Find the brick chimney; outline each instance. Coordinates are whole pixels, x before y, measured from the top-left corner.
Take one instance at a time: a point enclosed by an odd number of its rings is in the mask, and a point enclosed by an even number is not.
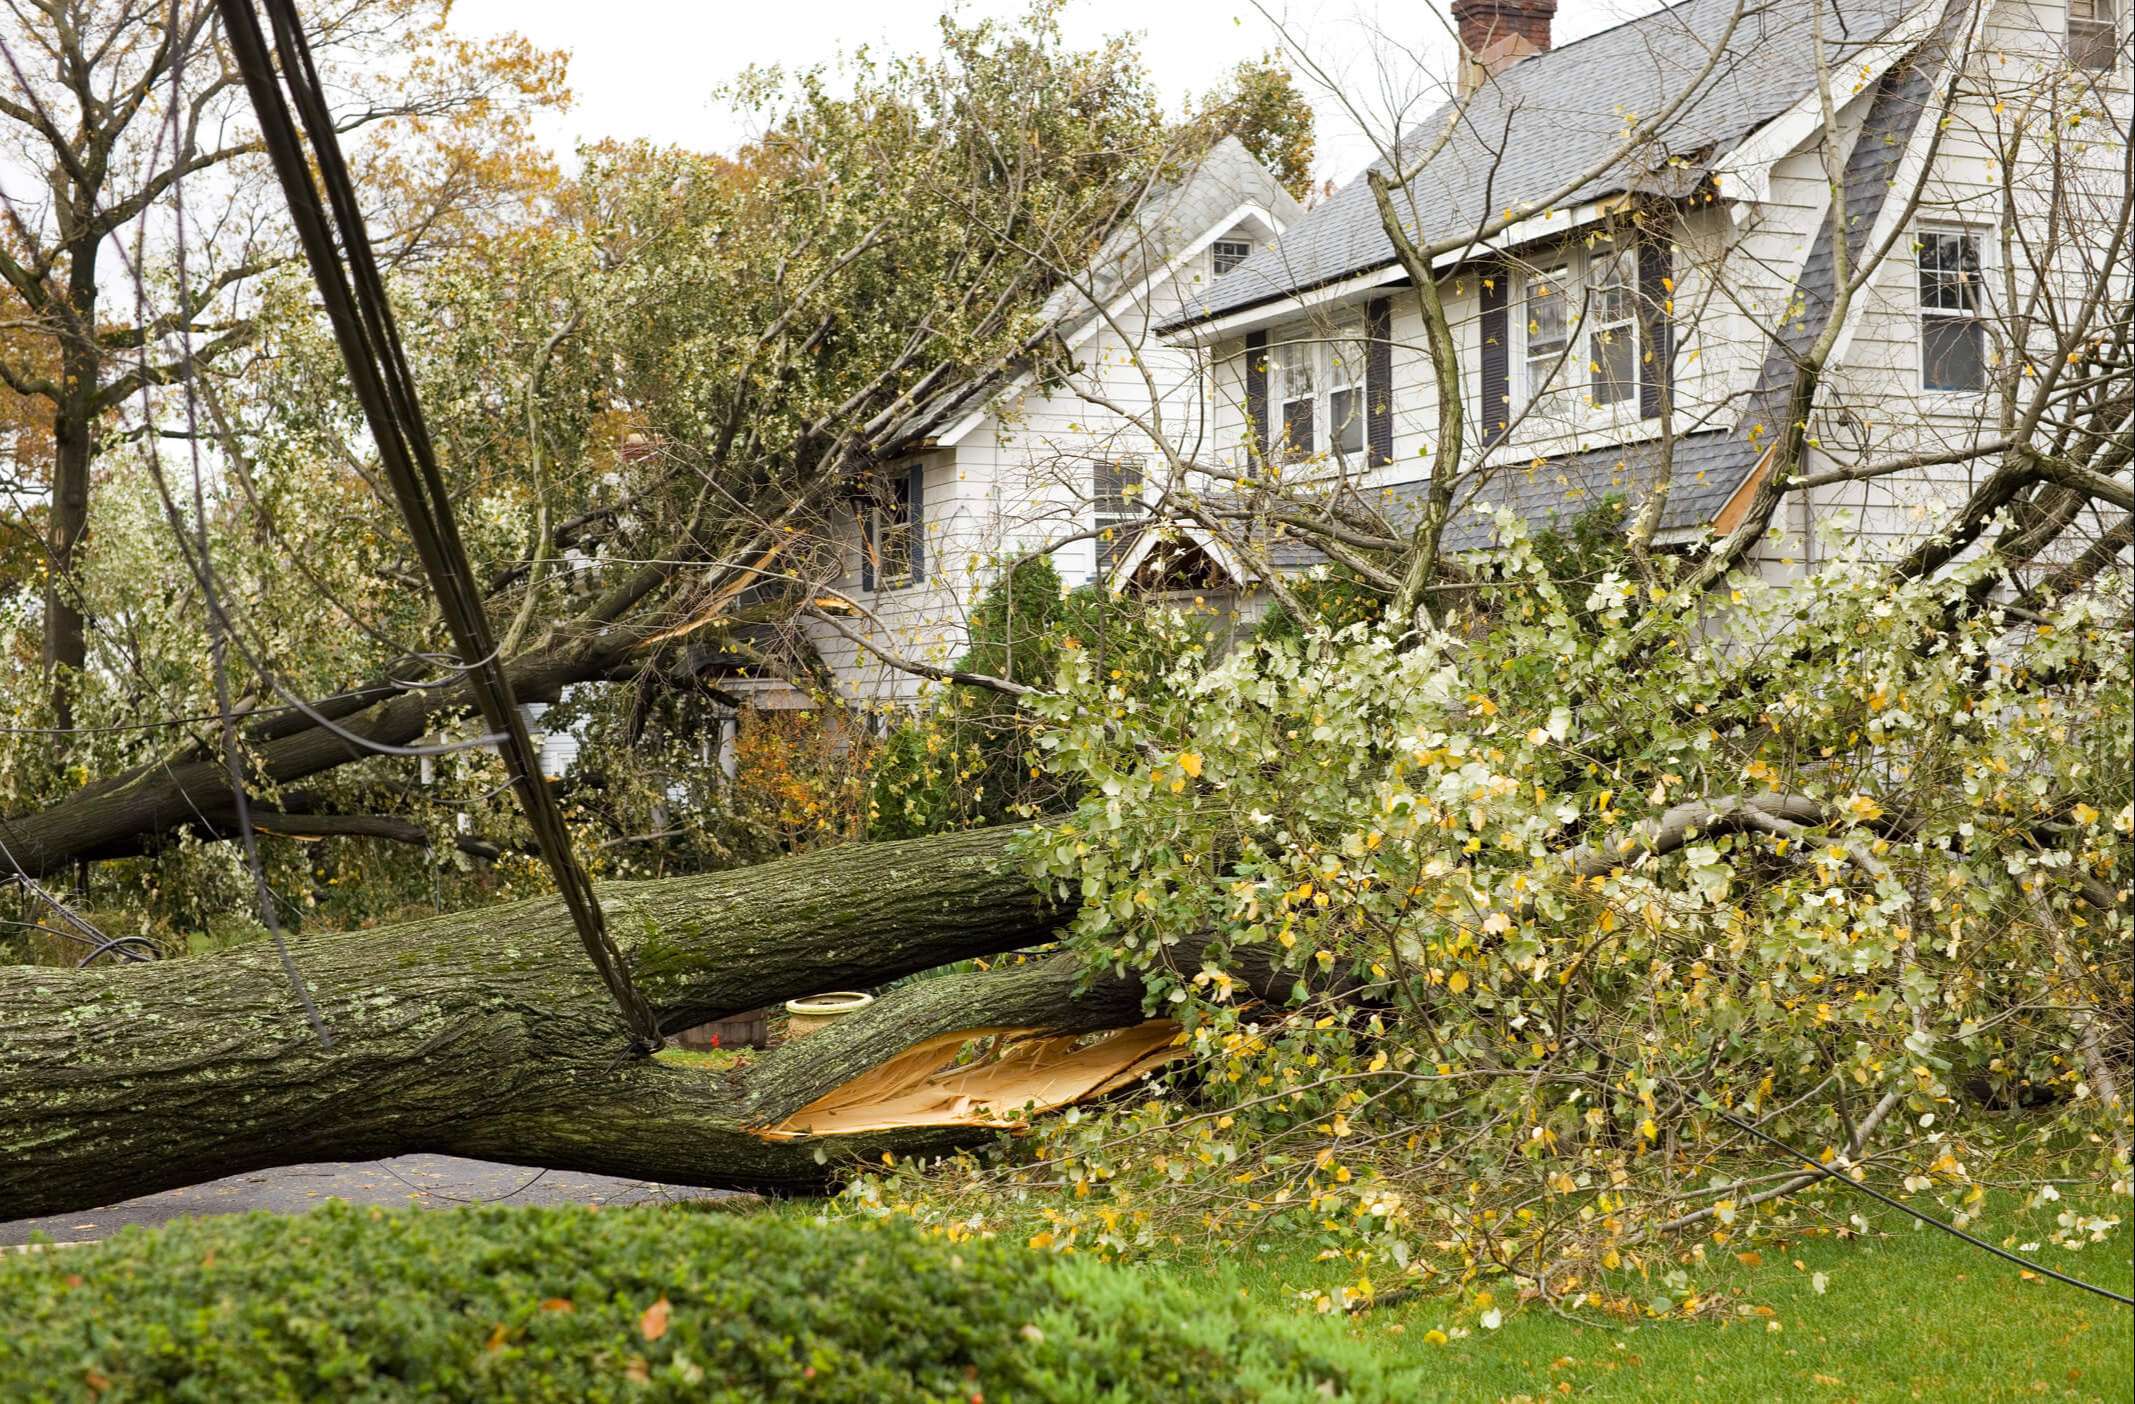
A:
[[[1551,48],[1551,26],[1558,0],[1454,0],[1451,10],[1462,46],[1460,92],[1464,97],[1486,81],[1529,56]]]

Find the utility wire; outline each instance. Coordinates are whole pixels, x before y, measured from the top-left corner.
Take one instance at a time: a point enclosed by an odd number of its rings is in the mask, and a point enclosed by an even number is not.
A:
[[[1688,1102],[1716,1116],[1745,1133],[1785,1153],[1795,1163],[1832,1182],[1868,1196],[1915,1219],[2026,1270],[2134,1308],[2135,1298],[2075,1277],[2009,1251],[1913,1207],[1806,1154],[1753,1123],[1737,1116],[1670,1075],[1661,1072],[1658,1077]],[[1598,1049],[1594,1041],[1579,1036],[1579,1042]]]
[[[457,527],[332,120],[293,0],[265,0],[276,43],[271,57],[253,0],[216,0],[231,46],[260,122],[262,134],[376,446],[482,712],[498,739],[525,815],[592,962],[621,1012],[634,1051],[644,1055],[662,1046],[655,1014],[624,968],[588,879],[576,861],[558,803],[541,777],[536,754],[498,651]],[[316,183],[281,85],[295,104],[319,172]],[[319,200],[322,183],[331,215]]]
[[[2027,1270],[2135,1308],[2135,1298],[2075,1277],[2009,1251],[1909,1205],[1802,1153],[1753,1124],[1735,1116],[1715,1104],[1707,1103],[1705,1108],[1737,1128],[1782,1151],[1810,1170],[1841,1185],[1866,1195],[1919,1221]]]

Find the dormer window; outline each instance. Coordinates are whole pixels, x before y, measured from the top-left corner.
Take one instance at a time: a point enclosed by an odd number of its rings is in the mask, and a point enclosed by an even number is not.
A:
[[[1211,246],[1213,276],[1221,277],[1245,262],[1252,252],[1251,241],[1240,239],[1217,239]]]
[[[2110,72],[2117,61],[2116,25],[2118,0],[2067,0],[2067,52],[2071,66],[2092,71]]]

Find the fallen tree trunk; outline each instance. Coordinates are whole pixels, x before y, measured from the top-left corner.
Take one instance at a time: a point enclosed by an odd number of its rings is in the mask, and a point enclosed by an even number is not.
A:
[[[77,861],[131,856],[152,848],[160,837],[188,827],[215,839],[235,834],[234,823],[219,829],[211,817],[235,814],[227,764],[218,756],[189,755],[90,785],[45,809],[4,820],[9,870],[41,878]],[[337,717],[338,732],[296,712],[305,725],[258,743],[250,752],[251,777],[255,785],[285,785],[372,756],[364,743],[404,747],[418,742],[440,717],[464,715],[471,707],[471,693],[463,680],[449,687],[407,690],[350,711],[350,698],[361,702],[378,689],[359,690],[326,710]],[[610,676],[631,661],[633,636],[619,628],[585,631],[513,662],[507,670],[519,701],[555,701],[569,685]]]
[[[431,1151],[704,1185],[793,1189],[818,1187],[841,1160],[934,1153],[985,1139],[1014,1120],[1026,1088],[1040,1107],[1088,1094],[1169,1056],[1169,1028],[1144,1027],[1139,983],[1120,979],[1079,990],[1073,966],[1053,959],[916,983],[727,1077],[625,1056],[626,1038],[556,899],[539,899],[368,931],[301,935],[289,947],[334,1042],[320,1045],[270,944],[159,964],[87,969],[0,968],[0,1218],[62,1212],[271,1165]],[[1008,860],[1007,830],[853,847],[708,876],[604,885],[600,896],[637,981],[669,1031],[807,993],[877,985],[902,975],[1051,938],[1060,917]],[[1007,1030],[1006,1078],[940,1069],[971,1030]],[[862,1077],[876,1079],[861,1100],[938,1108],[914,1123],[867,1130],[835,1094]],[[1067,1040],[1031,1041],[1033,1031],[1073,1033],[1127,1029],[1101,1056]]]

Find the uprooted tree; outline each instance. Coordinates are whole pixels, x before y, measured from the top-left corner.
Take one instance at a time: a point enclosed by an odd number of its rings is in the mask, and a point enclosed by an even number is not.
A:
[[[1317,540],[1331,563],[1310,580],[1266,578],[1296,625],[1214,659],[1191,628],[1152,617],[1131,657],[1098,657],[1080,632],[1046,640],[1059,679],[1005,680],[1068,815],[1032,827],[846,848],[710,876],[604,889],[610,924],[665,1026],[983,956],[994,968],[923,980],[724,1079],[622,1058],[623,1040],[555,905],[541,901],[295,940],[290,951],[336,1041],[319,1045],[266,946],[125,970],[12,970],[0,978],[0,1188],[24,1210],[78,1205],[252,1165],[431,1148],[712,1184],[818,1186],[855,1161],[928,1159],[1023,1128],[1017,1151],[913,1183],[863,1179],[858,1194],[965,1224],[1045,1216],[1041,1239],[1126,1250],[1164,1234],[1292,1223],[1376,1272],[1508,1273],[1576,1297],[1688,1226],[1725,1232],[1829,1171],[1973,1209],[1987,1167],[2058,1164],[2106,1183],[2127,1180],[2131,789],[2125,526],[2090,519],[2127,493],[2128,325],[2104,261],[2078,323],[2009,328],[2053,353],[2002,375],[2003,437],[1966,440],[1984,484],[1902,560],[1831,536],[1816,577],[1779,586],[1739,570],[1786,495],[1921,456],[1886,444],[1839,466],[1812,465],[1806,414],[1777,420],[1751,527],[1665,553],[1650,524],[1550,540],[1503,512],[1489,554],[1446,549],[1462,462],[1482,462],[1452,394],[1421,515],[1394,517],[1336,473],[1320,491],[1170,451],[1152,503],[1257,557],[1277,528]],[[478,489],[526,510],[487,518],[522,696],[607,677],[654,689],[687,674],[685,643],[767,602],[766,581],[821,582],[806,537],[914,401],[1024,347],[1034,324],[1001,309],[1073,272],[1066,235],[998,238],[1062,198],[991,143],[960,147],[961,100],[928,111],[902,161],[838,172],[837,189],[887,191],[885,208],[841,205],[775,176],[876,151],[906,107],[811,96],[796,117],[732,166],[636,152],[597,162],[570,213],[603,236],[513,247],[523,290],[440,276],[410,292],[434,319],[432,408]],[[130,772],[14,820],[1,835],[32,871],[217,833],[228,777],[207,752],[166,736],[127,753]],[[325,350],[295,310],[270,403],[318,408],[233,444],[269,507],[305,495],[356,441]],[[267,520],[343,546],[307,586],[396,637],[429,638],[422,611],[389,612],[398,545],[350,535],[368,490],[340,476],[348,512]],[[347,740],[264,697],[249,738],[270,795],[311,776],[335,800],[388,793]],[[325,705],[359,733],[409,743],[465,709],[464,700],[379,643],[377,681]],[[1842,421],[1820,380],[1843,296],[1760,388]],[[1177,1057],[1176,1077],[1106,1115],[1033,1122],[1029,1112],[1105,1091]],[[984,302],[982,352],[911,343],[930,315]],[[678,303],[678,287],[751,291],[751,318],[712,326]],[[332,651],[286,619],[274,654],[330,678]],[[1459,330],[1427,277],[1414,312],[1426,352]],[[565,512],[562,476],[619,475],[615,501]],[[1503,230],[1401,251],[1419,269]],[[1115,153],[1101,131],[1039,124],[1037,133]],[[643,397],[613,412],[618,349]],[[1339,594],[1364,621],[1335,628],[1314,607]],[[2126,244],[2125,202],[2093,230],[2109,248]],[[656,328],[642,343],[601,332],[609,316]],[[480,378],[522,352],[511,394]],[[299,567],[259,565],[262,602]],[[608,561],[590,590],[569,550]],[[1406,232],[1397,181],[1376,202]],[[1109,168],[1085,194],[1122,199]]]

